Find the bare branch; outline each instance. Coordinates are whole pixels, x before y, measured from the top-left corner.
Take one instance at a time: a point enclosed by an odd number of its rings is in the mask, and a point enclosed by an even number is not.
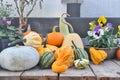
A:
[[[18,5],[17,0],[14,0],[16,7],[18,15],[20,16],[20,13]]]
[[[27,18],[33,10],[36,4],[37,0],[35,0],[33,4],[31,9],[30,9],[26,15]]]

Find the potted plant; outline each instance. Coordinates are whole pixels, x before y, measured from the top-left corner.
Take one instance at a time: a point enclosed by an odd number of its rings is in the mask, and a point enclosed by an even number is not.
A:
[[[14,40],[22,38],[22,35],[18,33],[19,28],[15,28],[17,27],[11,25],[12,23],[12,18],[10,16],[12,9],[11,11],[10,5],[6,4],[8,5],[3,5],[1,2],[0,7],[0,43],[1,49],[0,50],[1,50],[7,47],[7,45],[10,41],[14,41]]]
[[[116,37],[113,33],[114,28],[112,24],[113,23],[107,23],[107,19],[103,16],[100,16],[97,21],[93,20],[95,21],[92,21],[89,23],[90,27],[87,33],[89,35],[86,37],[88,41],[90,47],[95,47],[97,49],[101,49],[106,51],[108,56],[107,55],[107,59],[110,59],[115,57],[115,52],[117,48],[115,43],[114,40]]]

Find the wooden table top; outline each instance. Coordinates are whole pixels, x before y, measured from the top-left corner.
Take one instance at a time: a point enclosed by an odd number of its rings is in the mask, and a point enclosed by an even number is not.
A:
[[[58,74],[51,71],[53,70],[49,69],[43,69],[43,70],[38,67],[38,66],[32,69],[24,71],[18,72],[13,72],[2,69],[0,69],[0,80],[120,80],[120,61],[116,60],[107,60],[105,61],[99,65],[95,65],[91,62],[89,66],[85,69],[80,70],[78,69],[73,68],[75,67],[70,68],[65,72],[60,74],[59,79],[58,78]]]

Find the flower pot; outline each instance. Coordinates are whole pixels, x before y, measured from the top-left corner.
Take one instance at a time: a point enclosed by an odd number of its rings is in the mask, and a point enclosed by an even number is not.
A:
[[[117,47],[112,47],[114,48],[109,49],[111,48],[95,48],[98,50],[104,50],[107,54],[107,58],[105,59],[111,59],[115,58],[116,54]],[[89,50],[90,46],[85,46],[85,50],[89,53]]]
[[[6,48],[8,47],[8,43],[11,41],[7,38],[4,38],[0,39],[0,44],[1,48],[0,46],[0,51],[1,51]]]

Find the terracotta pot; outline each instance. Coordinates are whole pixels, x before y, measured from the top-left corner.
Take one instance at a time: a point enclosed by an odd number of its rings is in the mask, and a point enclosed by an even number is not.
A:
[[[107,58],[105,59],[111,59],[115,58],[116,54],[117,47],[112,47],[114,48],[109,49],[111,48],[97,48],[95,49],[104,50],[107,54]],[[89,53],[89,50],[90,46],[85,46],[85,50]]]

